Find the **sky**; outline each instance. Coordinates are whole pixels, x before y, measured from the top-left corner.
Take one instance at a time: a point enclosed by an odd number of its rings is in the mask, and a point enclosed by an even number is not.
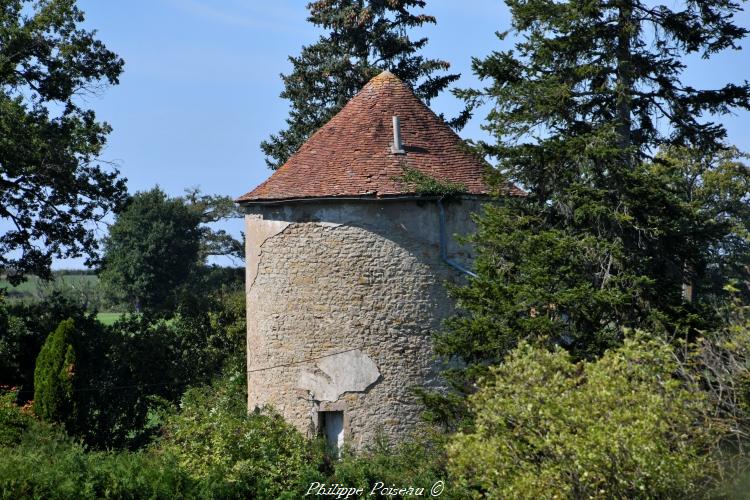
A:
[[[128,182],[130,192],[148,190],[157,184],[170,195],[180,195],[186,187],[199,186],[203,192],[238,197],[270,176],[258,144],[283,128],[289,106],[279,95],[283,88],[279,74],[290,71],[289,55],[297,55],[302,47],[315,41],[320,31],[307,22],[306,0],[79,0],[79,6],[86,14],[85,26],[98,30],[98,38],[126,61],[119,85],[107,88],[98,96],[89,99],[88,105],[113,128],[101,159],[115,163]],[[498,41],[494,32],[509,29],[511,16],[501,0],[428,0],[425,12],[437,17],[437,25],[427,26],[413,34],[430,38],[422,54],[451,62],[453,71],[463,74],[455,86],[466,88],[480,84],[470,70],[472,56],[482,57],[492,51],[510,47]],[[722,53],[708,61],[691,59],[683,81],[699,88],[717,86],[729,81],[740,82],[748,77],[748,51]],[[750,152],[750,113],[742,112],[722,120],[728,130],[730,142]],[[459,101],[446,91],[430,103],[434,111],[453,117],[461,107]],[[482,115],[477,115],[460,134],[465,138],[477,139],[485,136],[481,129]],[[56,268],[82,267],[81,259],[54,262]],[[237,236],[242,228],[242,220],[232,220],[224,226]],[[736,20],[741,26],[750,27],[750,15],[743,12]],[[750,50],[750,41],[743,44]]]

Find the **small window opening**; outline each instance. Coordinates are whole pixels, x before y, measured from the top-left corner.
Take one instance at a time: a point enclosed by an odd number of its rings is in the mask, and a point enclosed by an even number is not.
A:
[[[344,438],[344,418],[343,411],[321,411],[319,414],[319,428],[328,448],[333,456],[338,457],[343,446]]]

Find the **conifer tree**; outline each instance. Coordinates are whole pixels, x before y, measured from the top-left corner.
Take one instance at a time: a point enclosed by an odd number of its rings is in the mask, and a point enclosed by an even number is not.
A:
[[[72,431],[77,419],[76,406],[73,395],[76,366],[76,357],[72,342],[72,337],[75,332],[75,325],[72,318],[61,322],[46,340],[37,358],[34,377],[34,411],[41,419],[49,421],[63,423],[69,431]]]
[[[733,23],[738,4],[721,0],[672,3],[673,7],[635,0],[595,1],[508,0],[516,46],[473,61],[474,72],[488,84],[486,88],[461,92],[470,103],[486,102],[493,106],[484,127],[496,140],[479,144],[480,150],[496,160],[499,172],[528,191],[528,196],[485,209],[474,241],[478,250],[477,277],[455,293],[462,313],[451,319],[437,341],[438,352],[463,357],[469,369],[456,371],[452,379],[461,390],[469,390],[486,365],[498,362],[523,338],[567,347],[576,357],[595,357],[621,340],[624,328],[643,328],[675,338],[689,336],[714,324],[709,294],[693,294],[695,281],[715,271],[747,273],[747,268],[717,264],[717,258],[739,261],[747,256],[747,244],[739,244],[746,194],[748,170],[724,145],[726,130],[715,119],[736,107],[750,109],[750,85],[746,82],[703,91],[681,82],[685,55],[697,54],[707,58],[724,49],[736,49],[747,31]],[[668,168],[663,152],[678,147],[704,158],[725,157],[725,161],[704,161],[705,169]],[[688,184],[704,189],[700,197],[692,197]],[[734,186],[724,192],[716,174]],[[713,280],[733,278],[728,273]]]
[[[319,128],[337,112],[372,78],[382,71],[388,69],[413,88],[417,96],[426,101],[436,96],[461,75],[435,73],[449,68],[449,62],[427,58],[418,53],[427,43],[427,38],[411,39],[407,33],[408,29],[436,23],[435,17],[413,11],[425,7],[425,0],[316,0],[308,5],[310,13],[308,21],[328,31],[313,44],[303,47],[299,56],[289,58],[293,70],[282,78],[285,87],[280,96],[290,101],[290,115],[287,120],[287,128],[262,143],[261,148],[267,157],[266,162],[271,169],[278,168]],[[459,128],[468,116],[462,114],[450,123]]]

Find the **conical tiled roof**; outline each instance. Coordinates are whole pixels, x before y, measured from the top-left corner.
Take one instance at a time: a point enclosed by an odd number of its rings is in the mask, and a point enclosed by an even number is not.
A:
[[[410,88],[390,72],[386,71],[371,80],[345,107],[311,137],[287,162],[256,188],[238,199],[239,203],[311,198],[358,197],[380,198],[413,194],[413,188],[397,180],[404,174],[404,167],[416,169],[442,182],[459,183],[467,188],[466,194],[479,195],[487,194],[489,189],[483,178],[487,167],[464,148],[461,139],[448,126],[414,95]],[[399,116],[404,154],[392,153],[391,148],[393,137],[392,116]]]

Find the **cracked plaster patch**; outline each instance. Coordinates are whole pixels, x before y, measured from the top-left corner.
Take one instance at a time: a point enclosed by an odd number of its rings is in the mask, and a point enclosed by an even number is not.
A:
[[[265,220],[258,218],[253,218],[252,223],[246,225],[246,275],[247,291],[251,288],[255,281],[262,255],[262,248],[267,240],[276,236],[285,231],[292,223],[287,221]],[[341,226],[341,223],[323,222],[315,222],[318,226],[335,228]]]
[[[310,391],[316,401],[337,401],[342,394],[349,392],[364,392],[367,388],[378,380],[380,373],[377,367],[370,357],[359,350],[354,350],[329,356],[320,360],[316,364],[323,375],[310,372],[302,372],[297,384],[299,388]]]
[[[256,277],[261,257],[262,250],[261,249],[266,240],[279,234],[285,230],[291,223],[283,221],[269,221],[257,219],[246,225],[246,275],[247,291],[253,285]]]

